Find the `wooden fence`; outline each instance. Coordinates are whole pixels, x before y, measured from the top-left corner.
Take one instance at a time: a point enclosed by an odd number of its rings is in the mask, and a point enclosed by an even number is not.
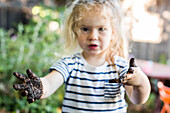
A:
[[[132,53],[136,58],[148,60],[152,60],[158,62],[160,62],[160,60],[167,60],[168,61],[170,66],[170,1],[170,0],[157,0],[156,5],[156,7],[150,9],[151,12],[155,12],[159,13],[161,17],[164,21],[163,30],[163,32],[161,36],[162,40],[160,43],[156,44],[140,42],[132,42]],[[164,18],[163,16],[163,12],[166,11],[167,11],[169,15],[166,16],[169,17],[169,18]],[[145,29],[144,27],[143,29]]]
[[[22,22],[20,23],[26,24],[28,22],[30,15],[28,17],[28,13],[26,13],[21,9],[18,8],[18,9],[10,7],[6,7],[4,8],[0,8],[0,27],[7,29],[11,28],[17,25],[17,23]]]
[[[161,62],[161,60],[167,60],[170,59],[170,49],[169,51],[170,45],[170,38],[168,38],[168,40],[160,42],[162,43],[156,44],[147,43],[139,42],[133,42],[132,45],[132,55],[133,55],[137,58],[147,60],[152,60],[156,62],[159,62],[163,63],[163,61]]]
[[[7,29],[14,27],[17,23],[22,22],[24,24],[28,23],[28,21],[31,17],[31,8],[36,5],[44,1],[45,0],[3,0],[1,1],[0,2],[0,27]]]

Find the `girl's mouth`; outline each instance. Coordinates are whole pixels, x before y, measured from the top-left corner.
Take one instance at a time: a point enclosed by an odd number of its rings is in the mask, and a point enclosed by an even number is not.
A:
[[[93,50],[97,49],[98,45],[94,44],[91,44],[87,46],[92,50]]]

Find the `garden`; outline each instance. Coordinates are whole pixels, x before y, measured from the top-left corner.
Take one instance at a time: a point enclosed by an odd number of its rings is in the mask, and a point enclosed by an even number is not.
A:
[[[37,101],[35,103],[29,104],[27,103],[25,98],[19,96],[17,91],[15,91],[12,87],[14,83],[18,83],[20,81],[15,77],[13,76],[13,72],[17,71],[25,74],[26,69],[30,68],[36,75],[40,76],[45,76],[48,72],[49,67],[58,59],[60,58],[63,51],[61,44],[59,42],[60,32],[60,28],[61,20],[64,8],[56,8],[48,7],[43,5],[39,5],[32,8],[33,17],[30,21],[29,24],[25,25],[21,23],[16,25],[16,28],[14,28],[7,30],[0,28],[0,112],[10,112],[14,113],[17,112],[27,113],[31,112],[32,113],[36,112],[47,113],[47,112],[51,113],[55,113],[56,111],[60,111],[62,104],[64,90],[64,86],[55,92],[55,94],[46,99]]]

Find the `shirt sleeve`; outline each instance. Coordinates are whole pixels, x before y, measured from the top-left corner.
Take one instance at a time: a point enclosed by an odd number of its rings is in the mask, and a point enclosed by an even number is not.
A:
[[[123,68],[120,72],[120,76],[125,76],[123,75],[127,74],[128,68]]]
[[[126,75],[128,70],[129,65],[128,61],[127,61],[123,58],[119,56],[115,56],[115,63],[117,66],[117,70],[120,78],[120,76],[122,76]]]
[[[120,75],[118,76],[123,76],[127,74],[128,69],[129,65],[128,67],[128,62],[126,61],[124,61],[121,63],[122,67],[121,69],[120,67],[119,73]]]
[[[70,70],[69,66],[68,65],[68,61],[65,59],[61,59],[59,60],[52,65],[49,70],[51,72],[53,70],[55,70],[59,72],[59,74],[60,72],[63,77],[65,82],[66,82],[69,76]]]

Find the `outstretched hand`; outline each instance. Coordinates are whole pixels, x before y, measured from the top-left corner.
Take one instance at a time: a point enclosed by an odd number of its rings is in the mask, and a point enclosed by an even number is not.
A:
[[[28,78],[26,75],[16,72],[13,73],[14,77],[15,76],[23,82],[22,84],[14,84],[13,87],[15,90],[19,90],[20,91],[22,96],[27,96],[27,101],[30,103],[34,102],[36,100],[40,99],[41,95],[42,97],[43,92],[43,88],[42,83],[39,77],[34,74],[30,69],[27,69],[26,72],[28,76]]]
[[[131,58],[129,64],[129,68],[127,74],[126,74],[121,82],[122,83],[126,85],[139,86],[141,85],[143,81],[143,77],[145,77],[144,73],[143,73],[139,67],[137,66],[134,58]]]
[[[118,78],[109,80],[110,83],[122,83],[126,85],[132,85],[136,86],[140,84],[142,79],[141,80],[142,76],[141,76],[143,73],[137,65],[136,66],[135,58],[131,58],[129,62],[129,68],[126,75],[125,76],[121,76],[117,79]]]

